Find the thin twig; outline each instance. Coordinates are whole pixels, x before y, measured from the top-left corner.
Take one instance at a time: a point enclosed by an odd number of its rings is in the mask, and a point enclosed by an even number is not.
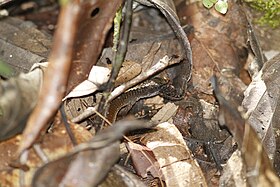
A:
[[[44,163],[48,163],[49,161],[48,156],[46,154],[41,148],[39,144],[34,144],[33,146],[34,150],[39,157],[43,162]]]
[[[70,120],[74,123],[78,123],[86,119],[96,113],[97,109],[97,106],[93,106],[95,107],[88,107],[84,112],[72,119]]]
[[[129,38],[130,31],[132,19],[132,0],[127,0],[126,3],[126,11],[124,21],[124,25],[122,35],[118,48],[115,58],[115,60],[113,63],[112,72],[107,85],[107,91],[111,91],[113,89],[115,81],[118,75],[126,54],[127,50],[127,46]]]
[[[118,46],[118,49],[116,53],[115,59],[113,63],[112,72],[108,82],[106,86],[105,93],[101,99],[98,109],[98,110],[104,117],[106,112],[104,109],[108,108],[106,106],[108,102],[106,102],[110,92],[111,92],[113,88],[120,69],[124,60],[127,50],[127,46],[129,38],[130,31],[132,19],[132,5],[133,0],[127,0],[126,3],[126,11],[124,21],[124,25],[121,38],[120,37],[120,42]],[[101,127],[102,129],[103,124],[100,126],[96,128],[97,132]]]
[[[77,145],[77,141],[70,127],[70,124],[68,123],[66,114],[64,108],[64,104],[62,104],[60,108],[60,111],[63,123],[66,129],[68,135],[71,141],[74,146]]]
[[[30,151],[26,150],[24,151],[23,151],[19,158],[19,161],[21,165],[26,165],[28,158],[29,152]],[[19,186],[23,186],[27,185],[24,183],[26,182],[25,179],[25,173],[26,175],[25,171],[20,169],[19,172]]]

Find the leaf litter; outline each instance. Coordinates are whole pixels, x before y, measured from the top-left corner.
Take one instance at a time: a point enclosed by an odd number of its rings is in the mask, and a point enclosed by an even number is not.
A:
[[[248,73],[248,63],[254,65],[257,61],[247,62],[249,52],[258,59],[261,46],[255,44],[254,26],[239,4],[228,0],[229,8],[224,16],[212,10],[204,9],[199,2],[186,3],[182,1],[139,0],[135,5],[130,36],[124,58],[130,65],[123,64],[112,95],[107,97],[111,102],[134,89],[141,89],[137,86],[141,81],[158,80],[166,91],[159,94],[161,102],[157,98],[142,99],[122,108],[119,113],[116,124],[100,131],[95,127],[100,121],[100,114],[106,115],[106,111],[99,111],[98,106],[108,79],[110,66],[114,66],[116,53],[111,49],[110,39],[112,22],[121,1],[116,1],[117,5],[99,1],[82,2],[77,4],[73,1],[60,11],[60,19],[63,19],[63,12],[71,11],[73,20],[72,25],[64,26],[59,22],[53,42],[52,52],[46,61],[50,48],[50,37],[32,26],[27,30],[26,22],[12,18],[2,19],[0,24],[13,25],[8,29],[15,29],[19,36],[17,40],[13,40],[8,32],[4,33],[0,42],[5,41],[2,56],[17,72],[26,72],[12,78],[6,77],[1,82],[1,128],[9,129],[1,132],[1,166],[1,184],[8,186],[28,185],[39,186],[60,185],[107,186],[156,185],[177,186],[213,186],[226,185],[235,186],[246,185],[253,186],[260,185],[279,186],[279,159],[278,96],[278,69],[279,55],[265,63],[263,67]],[[20,42],[24,34],[28,38],[35,32],[40,36],[39,45],[43,44],[43,52],[34,50],[33,46]],[[65,98],[64,105],[70,124],[64,122],[58,110],[66,93],[71,95]],[[47,69],[33,68],[27,73],[33,63],[38,63],[43,60],[50,63]],[[127,150],[119,153],[120,140],[126,143]],[[214,84],[215,96],[210,82],[214,74],[218,81]],[[168,64],[161,69],[154,68],[162,60]],[[29,114],[40,120],[36,122],[30,122]],[[64,39],[60,32],[72,31]],[[190,24],[192,27],[179,27],[178,20],[184,25]],[[22,61],[9,56],[15,57],[24,53]],[[22,23],[23,27],[16,28],[13,22]],[[135,113],[141,121],[132,120]],[[46,107],[39,107],[43,98]],[[76,85],[79,90],[69,93]],[[40,98],[35,110],[31,113],[37,102],[36,98]],[[240,113],[240,108],[241,104],[246,109]],[[103,74],[91,73],[97,66],[97,72]],[[30,76],[37,71],[41,72],[36,76]],[[144,157],[145,167],[140,164]],[[62,46],[69,41],[68,48]],[[85,86],[77,85],[84,81]],[[192,44],[190,52],[188,41]],[[77,141],[79,145],[73,144],[73,140]],[[64,67],[62,61],[69,65]],[[29,126],[25,128],[27,119]],[[61,63],[56,66],[55,61]],[[26,84],[27,79],[31,84]],[[125,117],[124,121],[118,120]]]

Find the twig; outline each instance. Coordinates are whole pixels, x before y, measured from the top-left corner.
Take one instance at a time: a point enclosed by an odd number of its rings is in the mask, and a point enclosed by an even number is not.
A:
[[[134,0],[127,0],[126,3],[126,12],[124,20],[124,25],[122,35],[120,39],[120,43],[119,43],[117,52],[115,57],[115,61],[113,63],[112,72],[108,82],[106,86],[105,93],[101,99],[98,109],[98,111],[102,111],[100,113],[104,115],[107,112],[103,109],[106,109],[107,101],[106,103],[109,94],[112,90],[113,88],[120,69],[124,60],[127,50],[127,46],[129,38],[130,29],[132,20],[132,1]],[[97,131],[103,126],[103,122],[101,126],[97,126]]]
[[[19,147],[19,153],[21,153],[32,145],[36,139],[40,135],[40,131],[45,128],[48,123],[58,110],[60,106],[62,98],[63,98],[66,90],[66,86],[68,79],[70,71],[70,66],[72,61],[72,57],[73,47],[77,29],[77,24],[81,10],[80,3],[75,1],[71,1],[63,6],[60,15],[58,23],[58,28],[55,34],[54,42],[52,51],[49,58],[50,63],[44,78],[44,81],[38,102],[34,110],[30,116],[25,129],[23,135],[22,141]]]
[[[89,107],[82,113],[76,117],[71,120],[73,123],[78,123],[84,120],[92,115],[96,113],[97,109],[97,106],[93,107]]]
[[[48,156],[46,154],[41,148],[39,144],[34,144],[33,146],[34,150],[39,157],[43,162],[44,163],[48,163],[49,161]]]
[[[78,144],[76,139],[70,127],[70,124],[68,123],[66,114],[64,109],[64,105],[63,102],[60,108],[60,111],[63,123],[66,129],[67,133],[68,134],[71,141],[74,146]]]
[[[126,12],[124,20],[124,25],[122,35],[118,48],[115,58],[115,60],[113,63],[112,72],[107,85],[107,91],[111,91],[112,90],[116,79],[118,75],[120,69],[124,60],[127,50],[127,45],[129,38],[130,31],[132,19],[132,0],[127,0],[126,3]]]
[[[21,165],[25,165],[27,163],[29,151],[28,150],[24,150],[26,151],[23,151],[19,158],[19,161]],[[25,171],[20,169],[19,172],[20,172],[19,175],[19,184],[20,186],[24,186],[26,185],[25,181],[26,183],[25,178],[25,173],[26,175]]]

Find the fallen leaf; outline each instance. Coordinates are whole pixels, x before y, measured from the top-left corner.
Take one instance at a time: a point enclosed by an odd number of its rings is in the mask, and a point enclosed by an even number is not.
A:
[[[246,179],[249,185],[254,186],[280,186],[280,180],[273,169],[267,153],[264,148],[257,134],[253,128],[242,118],[238,110],[228,101],[223,97],[218,87],[217,83],[217,79],[213,76],[212,82],[215,94],[220,105],[220,113],[219,120],[221,125],[226,125],[237,142],[239,147],[244,164],[246,168]]]
[[[109,80],[110,71],[108,68],[97,66],[93,66],[91,70],[87,80],[84,81],[74,88],[63,100],[70,99],[68,98],[80,97],[91,94],[98,90],[99,86],[105,83]]]
[[[158,125],[157,124],[156,131],[145,135],[141,142],[145,145],[150,149],[151,149],[155,157],[159,164],[161,171],[162,172],[167,186],[207,186],[207,184],[200,168],[186,144],[177,128],[173,124],[165,122]]]
[[[30,169],[24,172],[19,168],[15,168],[10,166],[16,161],[17,155],[17,151],[23,136],[19,135],[14,137],[0,143],[0,181],[1,185],[8,186],[19,186],[20,182],[20,175],[24,177],[26,186],[30,186],[32,178],[37,169],[42,166],[44,162],[41,157],[38,156],[38,152],[35,151],[35,149],[30,149],[27,158],[26,166]],[[46,134],[42,139],[41,143],[37,144],[45,155],[50,161],[58,158],[72,150],[73,146],[68,134],[67,134],[64,126],[59,119],[59,117],[57,117],[54,123],[54,128],[53,126],[52,132]],[[70,126],[73,133],[78,143],[89,141],[92,136],[86,129],[76,124],[71,124]],[[59,163],[56,167],[55,173],[58,173],[59,169],[63,163]],[[51,184],[50,180],[48,180],[48,184]]]
[[[22,73],[15,77],[9,79],[5,81],[3,80],[0,81],[0,88],[1,92],[0,105],[1,110],[0,121],[0,141],[11,137],[17,134],[22,132],[25,127],[26,122],[30,114],[34,108],[37,103],[38,95],[42,85],[43,79],[43,74],[47,66],[47,63],[36,63],[32,68],[29,73],[25,74]]]
[[[47,58],[50,50],[51,44],[51,36],[48,35],[37,30],[35,25],[30,22],[20,20],[20,19],[8,17],[8,18],[1,19],[0,24],[0,59],[4,62],[10,65],[14,71],[13,75],[17,75],[21,72],[27,73],[29,71],[33,64],[38,63],[42,60]]]
[[[105,180],[100,184],[99,183],[99,187],[112,187],[110,186],[119,187],[129,187],[133,186],[138,187],[146,187],[147,185],[140,179],[135,175],[124,168],[116,164],[111,170]]]
[[[147,178],[148,174],[148,173],[154,177],[155,178],[160,178],[164,180],[160,169],[158,164],[151,150],[146,147],[136,143],[128,142],[126,145],[127,148],[131,156],[132,161],[137,174],[143,178]]]
[[[246,115],[249,117],[248,122],[254,129],[258,135],[261,139],[266,150],[271,160],[273,160],[275,156],[277,147],[279,146],[280,141],[276,132],[280,128],[277,119],[280,114],[279,111],[279,95],[280,91],[279,82],[279,75],[280,55],[278,55],[265,63],[262,69],[253,79],[252,83],[248,87],[244,93],[245,97],[242,104],[246,111]]]
[[[101,182],[107,175],[111,168],[117,161],[119,158],[119,149],[120,143],[119,139],[121,139],[126,132],[133,130],[150,127],[150,124],[145,124],[140,121],[119,121],[113,126],[111,126],[104,130],[99,132],[92,140],[86,143],[80,144],[71,151],[59,158],[53,161],[49,162],[36,171],[33,180],[32,184],[36,186],[49,186],[49,180],[54,178],[57,180],[52,180],[52,185],[56,186],[59,185],[67,185],[74,186],[78,185],[83,184],[83,186],[95,186]],[[62,167],[58,168],[60,162]]]
[[[222,186],[232,186],[245,187],[247,186],[246,179],[246,169],[242,160],[241,156],[241,152],[238,150],[232,154],[230,158],[227,162],[225,166],[223,168],[223,172],[220,178],[219,185]]]

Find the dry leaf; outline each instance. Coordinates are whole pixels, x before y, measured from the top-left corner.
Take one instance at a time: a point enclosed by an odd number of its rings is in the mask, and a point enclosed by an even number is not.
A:
[[[66,186],[95,186],[100,183],[104,179],[111,168],[116,162],[118,160],[119,148],[119,143],[115,142],[105,147],[95,150],[86,151],[82,152],[77,155],[73,155],[68,157],[64,157],[41,168],[37,172],[33,179],[32,186],[59,186],[59,185]],[[58,168],[60,163],[65,163],[64,167]],[[50,180],[54,182],[50,185]]]
[[[241,116],[241,115],[233,105],[222,96],[217,84],[217,79],[214,77],[212,80],[214,91],[220,105],[220,116],[219,118],[220,124],[226,125],[237,142],[239,147],[246,171],[245,177],[249,185],[254,186],[280,186],[280,181],[273,169],[271,163],[265,150],[257,134],[254,130]]]
[[[169,102],[167,103],[166,103],[156,115],[155,114],[151,120],[154,122],[161,123],[168,121],[177,111],[178,107],[179,106],[177,106],[173,103]]]
[[[238,150],[236,150],[232,155],[223,168],[223,172],[220,178],[219,184],[220,186],[245,187],[247,186],[246,181],[246,169],[244,166],[244,164],[241,157],[241,152]]]
[[[1,91],[0,106],[1,110],[0,121],[0,140],[2,140],[11,137],[16,134],[22,132],[25,126],[27,119],[31,112],[34,108],[37,103],[38,95],[42,85],[43,79],[43,73],[47,66],[47,63],[38,63],[33,66],[29,73],[23,75],[23,73],[16,77],[11,78],[7,81],[1,80],[0,83]]]
[[[33,179],[33,185],[38,186],[49,186],[49,180],[54,178],[57,180],[52,180],[51,186],[64,185],[77,186],[75,185],[90,186],[95,186],[101,182],[105,177],[108,173],[111,168],[117,161],[119,157],[119,147],[120,143],[119,138],[120,140],[127,131],[150,127],[150,124],[145,124],[140,121],[119,121],[113,126],[109,127],[105,130],[101,131],[90,141],[86,143],[80,144],[71,151],[56,160],[49,162],[45,165],[38,169]]]
[[[207,186],[205,179],[201,170],[198,164],[192,155],[183,138],[177,128],[172,124],[167,122],[157,125],[156,130],[158,131],[147,134],[142,140],[142,143],[152,150],[154,155],[158,162],[166,182],[167,187],[170,186]]]
[[[161,171],[157,162],[151,150],[146,147],[142,145],[130,142],[129,141],[126,145],[127,148],[130,153],[133,164],[137,174],[141,176],[143,178],[147,178],[149,172],[154,178],[159,178],[163,179],[163,177]]]
[[[189,4],[183,3],[178,8],[178,14],[182,19],[182,24],[192,24],[196,30],[194,38],[192,41],[193,61],[192,82],[195,88],[201,93],[212,94],[212,89],[209,83],[210,79],[213,74],[218,72],[218,77],[222,74],[224,81],[223,87],[227,92],[228,96],[241,103],[243,98],[243,91],[247,88],[238,77],[241,69],[245,64],[247,56],[247,49],[244,48],[247,38],[246,32],[247,30],[245,17],[238,4],[232,1],[228,1],[230,8],[226,15],[222,15],[215,11],[210,11],[201,6],[201,2],[194,1]]]
[[[138,177],[132,173],[128,171],[124,168],[118,165],[114,165],[114,166],[109,173],[107,177],[98,187],[113,187],[111,186],[118,187],[146,187],[145,183]]]
[[[0,59],[4,62],[9,64],[15,71],[14,73],[17,74],[21,72],[27,73],[30,69],[34,63],[38,63],[42,60],[47,58],[51,45],[51,36],[45,34],[36,29],[36,27],[33,23],[25,21],[15,18],[8,17],[0,20]]]
[[[275,139],[276,133],[275,131],[280,127],[278,123],[275,123],[274,118],[279,118],[280,114],[278,105],[279,101],[280,86],[279,85],[280,59],[280,55],[277,56],[265,63],[262,69],[253,79],[252,83],[248,87],[244,93],[245,97],[243,101],[243,106],[246,110],[249,117],[248,122],[255,130],[261,139],[266,150],[271,160],[273,160],[277,144],[279,144],[279,138]]]
[[[70,99],[68,98],[80,97],[91,94],[98,90],[99,86],[105,83],[109,80],[110,70],[107,68],[102,67],[98,66],[93,66],[91,70],[87,80],[84,81],[74,88],[63,100]]]
[[[0,178],[0,184],[4,186],[19,186],[20,176],[20,171],[24,177],[26,186],[30,186],[32,178],[37,168],[39,168],[43,163],[43,162],[36,152],[32,149],[29,151],[27,159],[26,166],[29,167],[29,170],[24,172],[18,168],[14,168],[8,165],[14,163],[17,156],[17,150],[19,145],[22,140],[22,136],[16,136],[8,140],[0,143],[0,171],[1,169]],[[49,160],[56,159],[70,151],[74,147],[66,131],[64,126],[59,119],[55,121],[53,129],[51,133],[47,133],[42,140],[42,143],[38,144]],[[71,124],[71,129],[78,143],[87,142],[92,136],[86,129],[76,124]],[[56,173],[59,167],[61,166],[56,164]],[[49,179],[48,181],[50,185],[51,184]]]

